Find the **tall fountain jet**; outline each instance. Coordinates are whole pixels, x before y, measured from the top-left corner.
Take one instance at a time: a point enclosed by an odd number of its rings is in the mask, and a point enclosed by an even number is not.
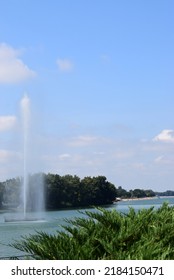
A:
[[[23,195],[22,194],[23,200],[23,207],[24,219],[26,218],[27,206],[27,198],[29,185],[28,176],[28,168],[27,164],[28,156],[28,136],[30,124],[30,101],[29,97],[25,94],[21,101],[21,107],[23,126],[23,191],[22,189]]]
[[[43,178],[43,173],[38,173],[33,175],[29,174],[31,166],[29,158],[33,157],[31,155],[32,148],[31,150],[31,142],[29,141],[30,135],[31,112],[30,107],[30,100],[26,93],[20,103],[22,119],[22,126],[23,146],[22,151],[23,149],[23,176],[21,192],[21,204],[22,208],[20,212],[15,213],[15,216],[11,217],[5,217],[5,221],[8,222],[18,221],[22,221],[43,220],[43,216],[44,206],[44,201]]]
[[[37,219],[40,219],[39,215],[44,211],[44,200],[43,179],[43,174],[39,173],[34,175],[29,174],[30,169],[29,162],[29,158],[31,155],[31,143],[29,143],[30,133],[31,112],[30,105],[30,101],[29,97],[25,94],[21,101],[21,107],[23,126],[23,189],[22,193],[23,199],[23,211],[24,219],[28,220],[28,211],[35,212],[35,218],[37,215]]]

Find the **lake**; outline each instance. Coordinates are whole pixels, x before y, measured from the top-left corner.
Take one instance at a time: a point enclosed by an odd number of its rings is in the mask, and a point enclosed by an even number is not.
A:
[[[14,242],[14,240],[19,240],[23,236],[30,234],[36,233],[36,231],[43,231],[54,234],[57,230],[61,230],[61,225],[65,224],[64,218],[71,219],[75,217],[83,216],[83,214],[78,212],[80,211],[84,212],[85,210],[96,211],[95,209],[90,208],[86,209],[80,209],[52,211],[48,211],[40,214],[40,218],[41,217],[45,219],[35,221],[5,222],[4,221],[5,218],[9,218],[13,215],[15,218],[16,213],[12,213],[3,211],[0,211],[0,258],[3,258],[13,256],[19,256],[24,254],[15,249],[8,246],[8,244]],[[160,207],[165,201],[169,203],[169,205],[174,206],[174,197],[167,197],[163,198],[159,198],[140,200],[125,201],[121,201],[105,207],[107,209],[117,209],[118,211],[126,213],[129,209],[129,207],[133,207],[136,211],[142,208],[150,208],[152,205],[156,208]]]

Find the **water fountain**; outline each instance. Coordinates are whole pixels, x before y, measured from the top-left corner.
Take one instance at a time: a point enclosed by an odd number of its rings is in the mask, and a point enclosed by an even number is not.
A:
[[[43,175],[40,173],[33,175],[29,175],[29,165],[28,167],[29,151],[30,149],[28,141],[29,140],[30,122],[31,118],[30,117],[30,98],[25,94],[20,103],[21,107],[22,118],[23,144],[23,177],[21,189],[21,206],[19,210],[13,217],[5,217],[5,222],[22,221],[27,221],[40,220],[44,219],[38,216],[44,211],[44,202],[43,179]]]
[[[24,219],[26,219],[27,207],[27,201],[28,185],[29,187],[28,180],[28,174],[27,163],[27,159],[28,137],[29,126],[30,118],[30,101],[27,95],[26,95],[22,98],[21,103],[21,107],[23,123],[23,169],[23,191],[22,189],[23,195],[23,213]]]

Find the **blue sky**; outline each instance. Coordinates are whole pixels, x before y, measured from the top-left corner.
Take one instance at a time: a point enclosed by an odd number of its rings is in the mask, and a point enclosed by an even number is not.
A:
[[[22,130],[22,121],[20,109],[21,100],[26,93],[30,100],[31,119],[28,146],[28,168],[31,173],[40,171],[57,173],[61,175],[67,174],[78,175],[79,177],[105,175],[110,182],[127,189],[136,188],[150,188],[154,190],[174,189],[174,123],[173,119],[174,95],[174,20],[173,16],[174,8],[174,2],[169,0],[131,0],[87,0],[53,0],[49,1],[36,0],[2,0],[0,5],[0,164],[0,181],[22,175],[23,157]]]

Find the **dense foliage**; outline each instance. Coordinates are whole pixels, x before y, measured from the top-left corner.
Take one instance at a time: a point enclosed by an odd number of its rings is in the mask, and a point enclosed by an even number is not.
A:
[[[168,191],[160,192],[156,192],[154,193],[158,196],[174,196],[174,191],[170,190],[166,190]]]
[[[62,227],[64,231],[59,231],[54,235],[50,235],[46,233],[42,232],[26,237],[12,245],[10,245],[22,251],[32,254],[35,259],[68,260],[82,260],[86,259],[91,260],[105,259],[108,260],[112,259],[123,260],[144,260],[148,259],[153,260],[174,260],[174,207],[170,207],[166,204],[162,204],[164,205],[156,211],[153,207],[149,209],[142,209],[137,212],[131,207],[127,214],[119,213],[115,209],[111,211],[100,208],[93,212],[85,211],[85,218],[77,218],[67,221],[70,223]]]
[[[34,211],[33,207],[37,204],[38,190],[40,191],[42,189],[38,186],[41,184],[43,185],[42,191],[44,192],[46,210],[50,210],[68,207],[74,207],[93,206],[98,205],[111,204],[115,200],[116,194],[116,188],[112,183],[108,182],[105,176],[90,177],[86,177],[81,180],[78,176],[66,175],[62,176],[55,174],[47,174],[38,173],[29,176],[28,181],[29,185],[28,200],[28,209]],[[10,179],[5,182],[0,184],[0,207],[4,206],[9,207],[16,207],[20,206],[21,202],[21,191],[23,182],[23,178],[17,178],[15,179]]]
[[[109,204],[113,202],[116,196],[116,189],[114,185],[107,181],[105,176],[90,177],[86,177],[81,180],[78,176],[67,175],[63,176],[49,174],[45,177],[46,193],[46,205],[48,209],[54,209],[62,207],[79,207],[97,205]]]
[[[149,189],[146,190],[142,189],[135,188],[135,189],[128,191],[124,189],[120,186],[119,186],[117,190],[117,197],[122,198],[139,198],[150,197],[154,197],[156,195],[155,192]]]
[[[1,182],[0,185],[0,208],[2,208],[2,204],[4,191],[4,186]]]
[[[137,198],[152,197],[156,195],[174,195],[174,191],[168,191],[164,192],[156,193],[150,189],[142,189],[136,188],[128,191],[124,189],[120,186],[117,189],[112,183],[108,182],[105,176],[100,176],[92,177],[88,176],[81,179],[77,176],[67,175],[61,176],[57,174],[50,174],[39,173],[35,174],[29,175],[28,181],[29,185],[28,200],[28,209],[35,211],[34,206],[36,206],[37,198],[39,194],[38,192],[42,189],[44,193],[45,205],[47,210],[52,210],[61,208],[76,207],[95,206],[107,204],[111,204],[117,198]],[[0,208],[6,207],[7,208],[13,208],[21,206],[21,190],[23,183],[23,178],[17,178],[9,179],[4,182],[0,182]],[[39,185],[43,185],[43,188],[39,187]]]

